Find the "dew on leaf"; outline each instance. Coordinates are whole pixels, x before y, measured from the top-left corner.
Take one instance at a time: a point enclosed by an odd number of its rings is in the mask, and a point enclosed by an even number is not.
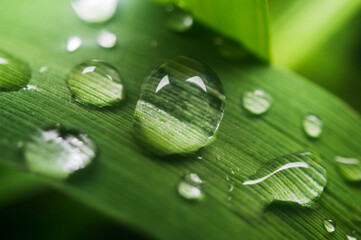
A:
[[[98,44],[102,47],[105,48],[113,48],[116,44],[117,42],[117,38],[115,34],[111,32],[104,30],[102,30],[98,36],[97,39]]]
[[[321,119],[317,116],[312,114],[308,115],[307,115],[303,121],[303,128],[305,132],[309,137],[314,138],[319,138],[322,133],[323,123]]]
[[[44,130],[34,135],[30,141],[25,144],[24,149],[24,155],[27,166],[29,170],[35,173],[58,179],[63,179],[77,171],[86,167],[91,163],[95,156],[95,144],[87,135],[79,133],[73,133],[57,130],[59,129],[52,129],[48,130]]]
[[[254,89],[256,90],[245,91],[243,95],[243,107],[250,113],[256,115],[260,115],[268,111],[270,108],[272,104],[272,98],[268,93],[261,89]]]
[[[325,219],[323,223],[324,223],[324,228],[325,228],[327,232],[331,233],[335,231],[336,230],[335,225],[335,224],[332,220],[328,219]]]
[[[335,159],[336,164],[341,175],[346,180],[354,182],[361,181],[361,162],[359,159],[355,158],[349,158],[338,156],[336,156]]]
[[[119,0],[72,0],[71,3],[73,9],[78,17],[82,20],[89,23],[101,23],[105,22],[109,20],[115,15],[117,9],[118,1]]]
[[[192,28],[193,24],[193,18],[190,14],[183,10],[177,7],[175,8],[169,13],[169,17],[167,20],[166,25],[168,29],[174,32],[182,33],[188,31]]]
[[[68,52],[73,52],[77,50],[77,49],[81,47],[82,43],[82,41],[80,37],[76,36],[71,36],[68,40],[66,48]]]
[[[14,91],[19,90],[25,87],[28,83],[31,77],[31,70],[29,64],[5,52],[0,51],[0,91]]]
[[[189,173],[184,176],[181,180],[178,185],[178,193],[184,198],[190,200],[201,200],[205,197],[202,191],[202,185],[203,181],[197,174],[193,173]]]
[[[266,193],[270,195],[271,202],[272,201],[295,202],[303,206],[310,206],[316,198],[321,195],[327,182],[325,169],[321,164],[320,160],[316,154],[307,152],[302,153],[296,153],[283,156],[267,162],[262,165],[255,175],[251,176],[248,180],[243,182],[244,187],[245,186],[256,188],[262,192],[262,189],[267,189]]]
[[[134,133],[139,142],[150,151],[159,155],[192,153],[209,144],[214,136],[217,130],[223,116],[225,101],[225,97],[223,87],[217,75],[209,68],[203,64],[190,58],[182,57],[177,57],[167,61],[163,64],[155,69],[148,77],[142,86],[140,97],[135,110]]]
[[[110,106],[122,100],[124,96],[123,91],[123,86],[121,78],[117,70],[111,65],[105,62],[98,60],[89,60],[73,67],[68,74],[66,81],[71,92],[77,101],[86,105],[90,105],[100,107]]]

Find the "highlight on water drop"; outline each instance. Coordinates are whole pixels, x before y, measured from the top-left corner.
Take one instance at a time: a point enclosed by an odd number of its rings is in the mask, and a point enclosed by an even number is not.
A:
[[[323,128],[323,121],[317,116],[313,114],[309,114],[311,115],[307,115],[303,121],[302,125],[305,132],[309,137],[314,138],[318,138],[321,136]]]
[[[73,9],[77,16],[82,20],[89,23],[101,23],[109,21],[116,13],[118,2],[118,0],[72,0],[71,3]]]
[[[179,194],[184,198],[188,200],[201,200],[204,198],[204,194],[202,190],[202,188],[203,180],[195,173],[187,173],[181,180],[178,185],[177,189]]]
[[[324,227],[325,228],[327,232],[332,233],[336,230],[336,226],[334,222],[333,221],[329,219],[326,219],[323,221]]]
[[[273,100],[270,94],[269,94],[265,91],[261,89],[256,89],[252,90],[244,91],[243,96],[243,107],[250,113],[255,115],[259,115],[263,114],[269,110],[272,104]]]

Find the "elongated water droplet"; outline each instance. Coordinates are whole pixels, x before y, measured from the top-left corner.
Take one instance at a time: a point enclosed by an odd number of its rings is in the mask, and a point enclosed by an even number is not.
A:
[[[361,181],[361,162],[359,159],[353,158],[347,158],[339,156],[336,156],[335,159],[338,169],[342,176],[344,178],[349,181],[354,181],[352,182]]]
[[[31,77],[31,69],[27,63],[19,59],[14,57],[6,52],[0,51],[0,91],[13,91],[18,90],[25,87],[28,83]]]
[[[82,44],[82,40],[77,36],[73,36],[69,38],[67,44],[66,48],[68,52],[73,52],[77,50]]]
[[[93,23],[100,23],[105,22],[111,19],[115,14],[117,9],[118,1],[119,0],[72,0],[71,2],[73,9],[78,17],[82,20],[86,22]]]
[[[80,102],[87,105],[91,105],[99,107],[109,106],[123,99],[123,88],[122,81],[118,72],[114,67],[107,63],[99,60],[89,60],[73,67],[67,75],[67,83],[70,90],[74,97]]]
[[[169,60],[154,70],[146,80],[142,87],[141,94],[136,106],[134,127],[135,131],[135,136],[149,148],[147,149],[159,155],[174,154],[183,154],[197,151],[200,148],[210,143],[217,130],[223,116],[225,101],[223,86],[217,76],[212,70],[201,63],[186,57],[178,57]]]
[[[315,115],[311,114],[307,116],[306,116],[304,120],[303,121],[303,128],[306,134],[310,137],[314,138],[318,138],[322,133],[322,129],[323,123],[321,119]]]
[[[310,205],[314,199],[320,196],[327,182],[326,175],[326,170],[321,166],[320,159],[315,154],[306,152],[307,153],[298,153],[286,155],[263,164],[254,176],[250,177],[250,180],[246,181],[242,184],[251,187],[259,188],[261,193],[263,189],[267,189],[266,193],[271,195],[271,199],[279,201],[294,202],[304,206]]]
[[[222,37],[217,37],[214,39],[214,43],[216,47],[219,54],[224,57],[228,59],[234,60],[238,60],[243,59],[248,56],[248,54],[244,47],[243,47],[238,43],[237,42],[230,39],[220,38]]]
[[[268,93],[261,89],[257,89],[253,90],[244,92],[243,97],[243,106],[246,110],[252,114],[259,115],[264,113],[268,111],[272,104],[272,98]]]
[[[172,31],[182,33],[182,32],[186,32],[190,30],[193,24],[193,17],[188,13],[181,9],[177,7],[175,7],[170,13],[166,24],[169,30],[170,29]]]
[[[350,235],[346,235],[347,239],[348,240],[357,240],[357,237]]]
[[[201,178],[196,174],[194,173],[189,173],[182,178],[178,185],[178,193],[183,197],[186,199],[191,200],[202,200],[204,197],[201,186],[203,182]]]
[[[84,134],[64,132],[56,129],[52,129],[50,130],[45,130],[35,135],[30,141],[25,144],[24,155],[29,170],[39,174],[45,175],[50,177],[62,179],[67,177],[71,174],[89,165],[95,156],[95,146],[92,140],[88,136]]]
[[[331,233],[335,231],[335,225],[333,221],[328,219],[325,219],[324,222],[324,226],[327,232]]]
[[[97,40],[99,45],[104,48],[112,48],[116,45],[117,39],[116,35],[114,33],[104,30],[102,30],[98,36]]]
[[[37,86],[28,84],[27,86],[23,88],[23,90],[34,91],[38,91],[38,90]]]
[[[46,71],[47,71],[47,67],[46,66],[42,66],[41,68],[40,66],[39,72],[42,73]]]

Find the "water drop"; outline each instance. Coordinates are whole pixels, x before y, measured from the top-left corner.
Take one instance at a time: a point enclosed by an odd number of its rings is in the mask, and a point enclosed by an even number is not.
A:
[[[188,13],[178,7],[176,8],[170,12],[169,17],[166,23],[166,26],[172,31],[180,33],[186,32],[190,30],[193,25],[193,17]]]
[[[331,233],[335,231],[335,225],[333,221],[328,219],[325,219],[323,223],[324,223],[324,226],[327,232]]]
[[[67,76],[67,83],[70,90],[76,100],[84,104],[100,107],[109,106],[120,101],[124,98],[122,81],[118,72],[113,66],[105,62],[97,60],[88,60],[72,68]]]
[[[231,184],[228,190],[230,192],[232,192],[234,188],[234,186],[235,185]]]
[[[37,86],[28,84],[27,86],[23,88],[23,90],[34,91],[38,91],[38,90]]]
[[[352,182],[361,181],[361,162],[359,159],[353,158],[347,158],[339,156],[336,156],[335,159],[338,169],[342,176],[344,178],[349,181],[354,181]]]
[[[166,12],[170,12],[174,11],[174,7],[175,8],[174,4],[167,4],[165,8]]]
[[[204,158],[202,156],[198,156],[197,159],[202,160]]]
[[[315,154],[306,152],[304,153],[297,153],[286,155],[263,164],[254,176],[250,177],[250,180],[243,182],[243,185],[256,188],[261,192],[267,189],[266,193],[271,195],[271,201],[277,201],[294,202],[304,206],[310,206],[314,199],[320,196],[327,182],[326,175],[327,174],[325,168],[321,165],[320,160]]]
[[[234,60],[238,60],[243,59],[248,56],[248,54],[244,47],[243,47],[238,43],[237,42],[230,39],[220,38],[222,37],[216,37],[214,40],[214,46],[215,44],[217,50],[220,55],[228,59]]]
[[[355,237],[350,235],[346,235],[347,239],[348,240],[357,240],[357,237]]]
[[[136,138],[151,151],[159,155],[174,154],[182,154],[194,152],[210,143],[217,130],[223,116],[225,101],[223,86],[215,73],[209,68],[201,63],[186,57],[177,57],[167,61],[153,71],[143,84],[140,97],[136,105],[134,126]]]
[[[73,52],[77,50],[82,44],[82,40],[77,36],[73,36],[69,38],[67,44],[66,48],[68,52]]]
[[[47,71],[47,67],[46,66],[42,66],[41,68],[40,66],[39,72],[42,73],[46,71]]]
[[[59,129],[51,129],[42,131],[33,136],[31,140],[25,144],[24,151],[24,155],[28,169],[36,173],[55,178],[63,179],[67,177],[71,174],[89,165],[95,156],[95,146],[92,140],[87,135],[78,133],[73,133],[57,130]]]
[[[31,70],[29,65],[25,62],[19,59],[14,57],[6,52],[0,51],[0,91],[12,91],[19,90],[27,85],[31,77]]]
[[[183,197],[186,199],[191,200],[202,200],[204,197],[204,195],[201,187],[203,182],[202,180],[197,174],[193,173],[189,173],[184,176],[181,180],[178,185],[178,193]]]
[[[118,0],[73,0],[71,1],[72,7],[78,17],[82,20],[89,23],[100,23],[105,22],[109,20],[115,15],[118,3]]]
[[[306,134],[310,137],[314,138],[318,138],[322,133],[322,129],[323,123],[321,119],[315,115],[311,114],[307,116],[306,116],[304,120],[303,121],[303,128]]]
[[[252,114],[259,115],[264,113],[268,111],[270,108],[272,104],[272,98],[268,93],[261,89],[257,89],[253,90],[244,92],[243,97],[243,106],[246,110]]]
[[[117,39],[116,35],[114,33],[104,30],[102,30],[98,36],[97,40],[99,45],[104,48],[112,48],[116,45]]]

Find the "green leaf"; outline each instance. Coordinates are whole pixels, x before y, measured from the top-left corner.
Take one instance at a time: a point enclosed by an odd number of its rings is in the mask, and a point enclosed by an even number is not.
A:
[[[274,55],[274,62],[280,64],[294,68],[303,63],[307,62],[307,59],[311,57],[313,52],[321,46],[349,20],[357,13],[361,6],[361,0],[307,0],[296,0],[292,1],[284,0],[279,1],[270,1],[270,12],[271,20],[272,48]]]
[[[174,3],[191,12],[196,19],[220,33],[241,42],[245,47],[257,56],[264,60],[269,61],[270,59],[270,43],[268,15],[268,0],[202,0],[154,0],[163,3]]]
[[[187,35],[176,35],[168,32],[164,27],[165,17],[163,8],[150,2],[138,0],[127,1],[122,4],[115,19],[105,27],[119,36],[118,48],[110,50],[100,48],[96,43],[96,36],[100,31],[99,27],[86,25],[76,18],[68,2],[39,0],[30,1],[19,1],[3,0],[0,12],[0,45],[2,49],[30,63],[33,72],[30,84],[36,85],[40,91],[0,92],[0,162],[24,169],[25,165],[17,141],[29,141],[38,130],[59,124],[88,134],[97,146],[98,154],[92,165],[63,182],[43,177],[44,181],[70,196],[112,217],[116,221],[158,239],[329,239],[330,235],[323,227],[323,218],[331,218],[338,226],[332,237],[342,239],[353,230],[361,231],[360,225],[352,220],[361,202],[361,191],[358,184],[349,184],[341,177],[333,160],[336,155],[359,157],[361,153],[361,124],[359,115],[338,99],[303,78],[288,71],[249,60],[242,63],[224,60],[217,53],[211,40],[214,34],[202,28],[197,32]],[[200,160],[196,156],[161,158],[145,154],[133,137],[133,116],[142,81],[153,68],[166,59],[182,54],[200,60],[211,66],[223,83],[227,98],[225,114],[214,143],[199,152]],[[327,171],[328,181],[326,188],[313,208],[277,203],[263,209],[267,202],[259,192],[242,191],[242,185],[266,162],[287,154],[311,150],[319,153],[322,164]],[[114,65],[123,77],[127,98],[124,103],[114,107],[101,109],[89,108],[73,101],[65,81],[66,74],[74,65],[91,58],[102,59]],[[271,109],[264,115],[257,117],[249,115],[242,107],[241,97],[245,89],[261,88],[268,92],[274,100]],[[204,181],[204,200],[197,203],[187,201],[179,196],[176,190],[179,181],[186,172],[196,172]],[[324,130],[319,140],[308,139],[301,127],[303,118],[310,113],[316,114],[323,120]],[[67,53],[65,47],[68,36],[77,35],[84,39],[84,44],[77,52]],[[45,65],[49,68],[42,74],[36,70]],[[158,41],[158,47],[153,48],[149,45],[153,41]]]

